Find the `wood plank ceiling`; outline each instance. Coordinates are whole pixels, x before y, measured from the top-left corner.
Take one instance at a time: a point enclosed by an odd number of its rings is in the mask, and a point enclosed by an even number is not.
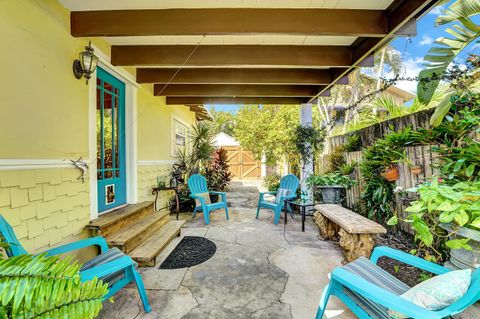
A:
[[[82,1],[60,0],[65,7],[71,10],[71,34],[76,37],[104,37],[112,44],[111,57],[113,65],[136,67],[138,83],[153,83],[155,95],[167,96],[167,104],[201,105],[206,104],[294,104],[314,101],[318,96],[327,95],[333,84],[346,84],[346,75],[359,66],[371,66],[373,62],[372,55],[396,36],[414,33],[416,19],[441,1],[439,0],[281,0],[276,1],[260,0],[206,0],[202,1],[178,0],[155,1],[151,0],[128,1],[124,0],[86,0]]]

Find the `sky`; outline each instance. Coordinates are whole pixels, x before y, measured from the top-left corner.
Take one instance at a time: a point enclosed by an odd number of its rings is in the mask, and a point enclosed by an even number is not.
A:
[[[444,5],[436,7],[422,17],[417,22],[417,35],[410,37],[398,37],[389,44],[401,53],[405,66],[406,71],[404,76],[409,77],[416,77],[423,67],[423,58],[431,47],[436,39],[447,35],[445,30],[454,23],[442,26],[435,27],[435,20],[450,3],[455,1],[453,1]],[[465,49],[459,56],[459,60],[464,60],[469,53],[473,53],[480,54],[480,47],[476,42]],[[217,105],[208,107],[213,108],[217,111],[225,111],[234,113],[241,107],[237,105]],[[401,81],[397,83],[397,86],[405,90],[415,93],[417,84],[416,82]],[[474,17],[472,20],[477,23],[480,23],[480,17]]]

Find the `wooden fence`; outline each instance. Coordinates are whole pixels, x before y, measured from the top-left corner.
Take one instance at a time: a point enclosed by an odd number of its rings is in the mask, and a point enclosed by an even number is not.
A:
[[[415,146],[406,148],[407,161],[398,164],[400,177],[396,182],[396,185],[401,187],[405,190],[414,187],[435,175],[438,175],[438,171],[435,165],[437,154],[431,150],[433,145]],[[395,131],[409,126],[415,129],[421,127],[428,128],[432,110],[427,110],[421,112],[391,120],[371,126],[353,133],[360,136],[362,143],[362,148],[368,147],[393,129]],[[364,189],[365,183],[361,174],[359,165],[363,157],[363,153],[360,151],[344,153],[344,158],[347,164],[356,163],[355,169],[353,173],[357,183],[347,191],[346,202],[347,207],[355,211],[363,211],[361,196]],[[416,194],[410,193],[407,200],[400,196],[396,196],[396,207],[397,213],[400,218],[406,218],[408,214],[405,210],[409,203],[416,198]],[[349,134],[332,137],[328,142],[330,151],[334,150],[336,146],[344,144],[351,133]],[[421,173],[416,175],[411,172],[409,165],[420,165],[422,169]],[[401,222],[399,224],[401,229],[409,233],[413,233],[409,223]],[[326,167],[328,155],[318,158],[318,164],[322,167]]]

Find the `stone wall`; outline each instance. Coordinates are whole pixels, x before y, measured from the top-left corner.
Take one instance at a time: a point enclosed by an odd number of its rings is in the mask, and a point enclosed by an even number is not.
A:
[[[89,181],[87,180],[83,183],[77,179],[79,175],[79,171],[75,169],[65,168],[55,169],[18,170],[8,171],[0,171],[0,213],[12,226],[18,238],[27,251],[31,253],[42,251],[63,242],[67,242],[86,237],[85,225],[89,223],[90,216],[89,211],[90,200],[89,195]]]

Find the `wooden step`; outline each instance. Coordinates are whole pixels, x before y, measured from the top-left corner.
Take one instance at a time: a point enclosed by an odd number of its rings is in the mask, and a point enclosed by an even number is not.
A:
[[[142,243],[129,254],[131,258],[138,262],[142,266],[155,266],[156,258],[160,253],[168,244],[171,240],[180,235],[181,228],[186,221],[182,221],[172,220],[163,226]]]
[[[155,212],[140,219],[134,223],[123,228],[116,232],[109,235],[106,239],[109,245],[109,246],[118,247],[122,251],[128,254],[129,253],[147,239],[153,233],[169,222],[169,214],[166,210],[161,212]]]
[[[130,204],[107,213],[99,215],[99,217],[88,224],[86,228],[91,230],[96,235],[107,237],[136,222],[144,217],[154,213],[153,203],[152,200],[135,204]]]

